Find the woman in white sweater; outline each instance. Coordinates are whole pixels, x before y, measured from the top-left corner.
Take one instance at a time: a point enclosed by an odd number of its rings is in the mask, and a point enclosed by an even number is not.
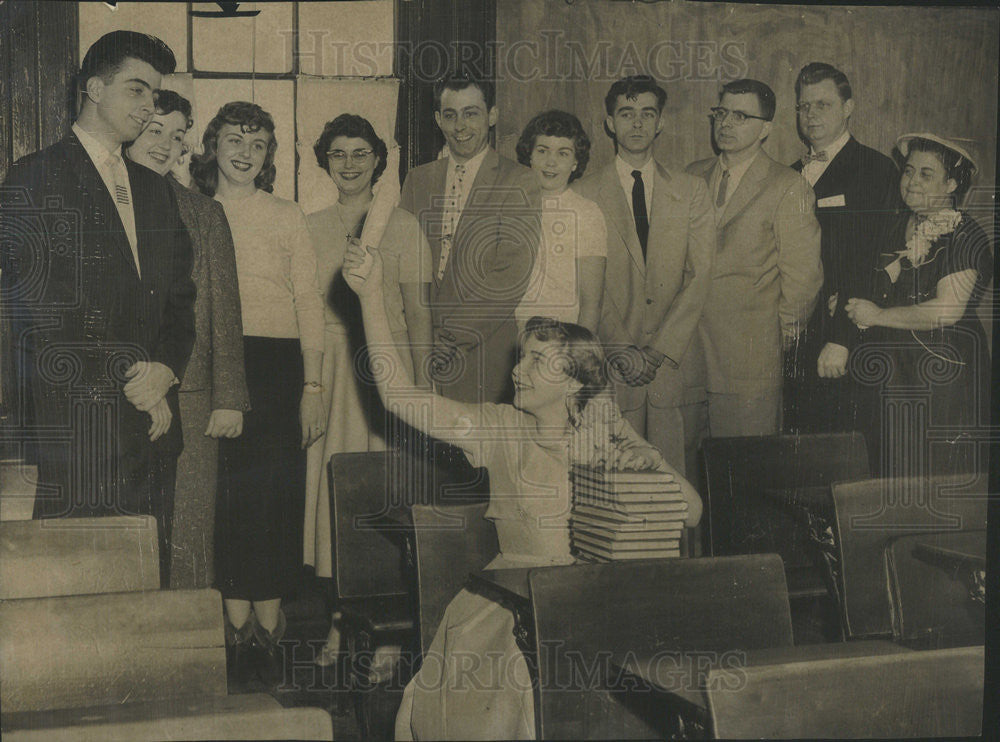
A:
[[[272,116],[252,102],[232,102],[225,105],[204,130],[204,153],[192,159],[191,175],[201,191],[222,203],[233,234],[242,311],[246,373],[251,405],[241,438],[225,440],[220,450],[216,545],[217,586],[223,594],[228,620],[226,625],[229,669],[239,679],[246,679],[253,664],[264,682],[275,686],[281,679],[283,665],[279,642],[286,626],[279,603],[298,575],[305,471],[304,448],[321,435],[325,426],[320,385],[324,327],[322,302],[316,284],[316,261],[303,213],[297,204],[271,194],[275,176],[274,153],[277,146]],[[256,657],[247,655],[255,647]]]

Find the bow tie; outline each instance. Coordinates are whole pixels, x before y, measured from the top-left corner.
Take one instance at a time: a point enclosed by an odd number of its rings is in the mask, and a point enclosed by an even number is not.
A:
[[[805,154],[802,158],[803,166],[813,161],[817,161],[824,162],[828,161],[828,157],[826,151],[820,151],[814,154]]]

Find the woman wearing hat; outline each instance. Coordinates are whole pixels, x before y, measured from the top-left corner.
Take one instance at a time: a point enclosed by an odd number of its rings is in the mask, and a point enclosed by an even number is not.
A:
[[[906,207],[889,232],[875,272],[873,301],[851,297],[845,311],[861,329],[868,329],[864,343],[852,364],[854,374],[880,392],[873,405],[868,438],[874,461],[884,475],[923,475],[986,470],[986,460],[980,459],[973,431],[989,424],[989,353],[985,332],[975,312],[994,271],[990,238],[972,217],[958,209],[977,169],[965,147],[932,134],[908,134],[897,139],[897,147],[905,159],[899,188]],[[925,403],[928,415],[904,420],[907,409],[917,414]]]

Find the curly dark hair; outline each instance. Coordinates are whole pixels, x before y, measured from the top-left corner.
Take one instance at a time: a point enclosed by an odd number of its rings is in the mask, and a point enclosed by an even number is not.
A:
[[[961,203],[963,198],[970,188],[974,171],[974,164],[954,150],[930,139],[916,137],[909,142],[906,160],[914,151],[925,152],[935,155],[941,162],[944,168],[946,179],[954,179],[956,187],[952,194],[956,203]]]
[[[156,113],[166,116],[174,112],[179,112],[187,119],[187,129],[189,130],[193,127],[192,106],[189,100],[174,91],[166,89],[157,89],[154,94]]]
[[[667,100],[667,93],[656,81],[652,76],[641,74],[623,77],[612,84],[605,98],[605,107],[608,116],[613,116],[618,97],[623,96],[627,99],[634,99],[643,93],[651,93],[656,97],[658,110],[661,114]]]
[[[276,175],[274,160],[277,143],[275,136],[275,126],[272,116],[256,104],[244,101],[234,101],[224,105],[206,127],[202,139],[204,152],[193,155],[189,167],[192,178],[202,193],[208,196],[214,196],[218,185],[218,170],[217,157],[218,135],[222,126],[227,124],[238,126],[245,132],[255,132],[263,129],[271,135],[263,167],[254,180],[254,185],[259,189],[269,193],[273,191],[273,186]]]
[[[445,90],[460,91],[470,87],[475,87],[481,92],[488,112],[495,106],[496,93],[494,82],[481,76],[471,69],[452,70],[435,82],[433,90],[434,110],[440,112],[442,96]]]
[[[329,174],[329,162],[326,154],[333,140],[338,137],[359,138],[365,140],[376,155],[377,161],[373,172],[372,185],[376,183],[386,168],[388,150],[386,144],[376,133],[369,121],[360,115],[344,113],[325,124],[323,131],[313,147],[314,154],[318,165]]]
[[[526,166],[530,166],[531,155],[536,143],[538,136],[550,136],[567,138],[573,142],[577,166],[569,177],[569,183],[582,176],[589,161],[591,143],[578,118],[572,114],[561,110],[550,110],[541,113],[532,118],[522,132],[516,146],[517,161]]]
[[[576,426],[578,416],[592,398],[607,388],[609,382],[603,348],[598,338],[588,329],[578,324],[562,322],[549,317],[533,316],[527,322],[519,340],[519,352],[523,352],[523,348],[529,337],[544,342],[554,341],[560,345],[561,352],[557,355],[561,362],[559,370],[582,385],[571,400],[574,409],[569,410],[571,420]]]

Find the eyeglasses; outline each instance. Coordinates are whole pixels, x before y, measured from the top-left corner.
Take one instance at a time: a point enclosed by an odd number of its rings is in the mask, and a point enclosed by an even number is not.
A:
[[[725,121],[727,117],[731,117],[733,123],[738,126],[744,124],[749,119],[756,119],[764,121],[770,121],[766,117],[749,114],[738,110],[732,110],[721,107],[715,107],[710,109],[709,118],[718,123]]]
[[[326,152],[328,158],[338,163],[346,162],[349,159],[358,162],[363,162],[369,159],[374,153],[372,149],[357,149],[350,152],[337,149]]]
[[[817,113],[823,114],[830,109],[833,104],[827,101],[818,101],[811,103],[800,103],[795,106],[796,112],[808,114],[811,109],[815,109]]]

